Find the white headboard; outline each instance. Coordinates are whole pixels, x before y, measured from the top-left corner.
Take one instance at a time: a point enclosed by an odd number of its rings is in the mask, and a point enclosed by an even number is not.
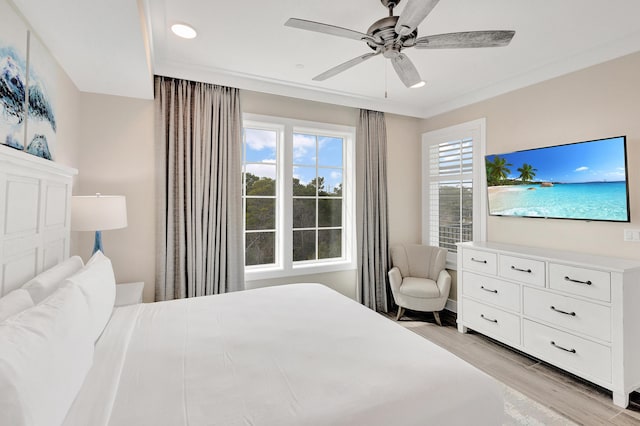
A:
[[[72,177],[77,174],[77,170],[4,146],[0,144],[0,296],[20,286],[42,271],[58,263],[69,256],[70,232],[70,202],[72,190]]]

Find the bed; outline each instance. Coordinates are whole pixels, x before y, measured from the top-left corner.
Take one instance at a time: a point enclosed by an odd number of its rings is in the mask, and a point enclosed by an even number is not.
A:
[[[350,299],[320,284],[294,284],[211,296],[114,308],[116,286],[110,261],[99,251],[86,265],[77,257],[68,257],[68,212],[65,207],[58,213],[60,229],[54,229],[63,260],[46,269],[44,252],[54,238],[32,238],[36,246],[23,250],[34,254],[27,273],[20,270],[20,253],[12,250],[9,257],[0,253],[1,265],[10,265],[13,282],[3,281],[4,297],[0,298],[0,424],[15,425],[113,426],[288,425],[498,425],[502,423],[503,403],[500,385],[485,374],[436,345]],[[68,189],[53,192],[50,202],[68,207],[70,178],[57,186]],[[24,176],[0,177],[0,187]],[[11,210],[11,206],[0,205],[0,211]],[[17,174],[31,173],[23,166]],[[20,287],[17,276],[28,282]],[[0,201],[11,203],[11,196]]]
[[[446,351],[321,284],[293,284],[228,294],[116,308],[108,325],[96,346],[95,363],[65,421],[64,426],[99,425],[352,425],[500,424],[503,408],[500,389],[492,379]]]

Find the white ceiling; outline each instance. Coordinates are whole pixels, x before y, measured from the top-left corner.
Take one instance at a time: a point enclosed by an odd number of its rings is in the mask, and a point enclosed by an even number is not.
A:
[[[378,56],[324,82],[311,81],[314,75],[371,50],[362,42],[285,27],[284,22],[291,17],[317,21],[365,32],[374,21],[388,15],[379,0],[158,0],[61,0],[13,0],[81,91],[145,98],[153,97],[152,78],[153,73],[210,82],[271,93],[419,117],[427,117],[640,50],[640,0],[442,0],[418,28],[418,36],[461,31],[484,30],[516,30],[516,35],[509,46],[500,48],[443,50],[404,49],[428,84],[421,89],[408,89],[400,82],[387,59]],[[168,29],[175,22],[188,22],[198,30],[198,37],[193,40],[178,39]],[[403,0],[395,11],[398,15],[406,2],[419,0]]]

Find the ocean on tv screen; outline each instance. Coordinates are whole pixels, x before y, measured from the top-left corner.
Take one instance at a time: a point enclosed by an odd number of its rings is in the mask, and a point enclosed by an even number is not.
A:
[[[596,220],[627,221],[627,197],[625,180],[615,182],[556,183],[551,186],[542,184],[493,186],[489,187],[489,198],[490,214],[495,215]]]

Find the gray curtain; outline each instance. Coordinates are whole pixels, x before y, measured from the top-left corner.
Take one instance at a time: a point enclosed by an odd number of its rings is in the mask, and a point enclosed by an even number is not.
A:
[[[242,122],[238,89],[163,77],[155,77],[155,133],[158,167],[158,228],[156,286],[156,301],[223,293],[244,288],[244,259],[242,238],[241,147]]]
[[[357,132],[357,175],[358,249],[358,295],[359,301],[373,310],[387,312],[389,303],[387,277],[389,261],[388,246],[388,214],[387,191],[386,152],[386,129],[384,113],[375,111],[360,110]]]

